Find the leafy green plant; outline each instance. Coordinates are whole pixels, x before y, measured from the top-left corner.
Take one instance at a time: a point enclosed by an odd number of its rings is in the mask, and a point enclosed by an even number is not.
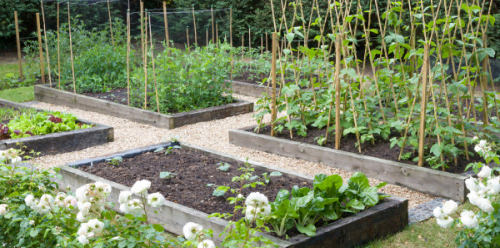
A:
[[[123,161],[123,158],[120,156],[116,156],[118,157],[114,157],[110,159],[105,160],[109,163],[108,164],[115,166],[119,166]]]
[[[9,121],[7,125],[10,138],[18,138],[27,137],[35,135],[42,135],[51,133],[68,131],[87,128],[91,128],[91,125],[78,122],[76,117],[71,114],[67,114],[58,112],[38,112],[34,113],[23,113],[16,118]]]

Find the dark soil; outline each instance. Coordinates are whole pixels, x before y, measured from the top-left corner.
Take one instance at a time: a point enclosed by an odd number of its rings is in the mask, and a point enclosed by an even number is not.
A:
[[[129,158],[125,158],[117,167],[105,162],[96,163],[91,166],[83,166],[79,169],[124,185],[131,186],[138,180],[146,179],[152,182],[150,193],[161,192],[168,200],[199,210],[208,214],[215,213],[228,213],[233,211],[233,207],[225,198],[232,196],[228,191],[224,197],[215,197],[211,195],[217,186],[222,185],[239,188],[237,184],[231,181],[233,177],[241,175],[237,165],[232,164],[227,172],[218,170],[220,160],[197,151],[193,151],[182,149],[173,149],[171,153],[167,155],[163,152],[148,152]],[[272,201],[281,188],[290,190],[295,184],[301,187],[311,186],[311,182],[301,180],[284,175],[277,177],[271,177],[269,184],[252,189],[250,188],[243,190],[245,196],[254,191],[262,192]],[[160,179],[159,174],[164,171],[176,173],[176,176],[170,179]],[[253,175],[260,175],[265,172],[270,172],[260,169],[256,169]]]
[[[374,143],[368,142],[361,144],[362,152],[361,154],[375,157],[404,163],[414,165],[418,163],[410,160],[404,160],[398,161],[398,157],[401,149],[397,146],[390,148],[390,140],[384,140],[377,136]],[[299,136],[295,134],[293,139],[290,139],[289,131],[285,131],[276,134],[276,137],[314,145],[319,145],[315,139],[317,137],[325,135],[325,128],[321,129],[314,128],[308,128],[306,137]],[[481,160],[480,158],[470,153],[472,159],[468,162],[464,156],[458,157],[457,166],[454,165],[453,162],[448,164],[448,168],[444,169],[448,172],[455,173],[463,173],[468,163]],[[355,135],[342,136],[340,146],[340,150],[360,154],[356,145],[357,141]],[[328,140],[323,146],[333,148],[334,146],[334,133],[329,133]],[[260,129],[259,133],[263,134],[270,135],[270,126],[265,127]],[[404,152],[411,152],[407,145]],[[424,167],[430,168],[429,164],[424,163]],[[417,156],[416,152],[415,154],[412,154],[412,158]],[[254,132],[253,128],[246,131]],[[468,151],[472,151],[472,147],[470,147]]]
[[[126,87],[121,89],[112,89],[108,92],[100,93],[81,93],[84,95],[92,97],[109,101],[120,104],[127,105],[127,91]]]

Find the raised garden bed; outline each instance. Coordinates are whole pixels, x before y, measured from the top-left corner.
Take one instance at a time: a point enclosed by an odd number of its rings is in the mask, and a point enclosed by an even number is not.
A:
[[[225,199],[218,199],[204,192],[203,188],[209,188],[208,183],[220,184],[224,179],[220,176],[209,175],[210,170],[217,170],[218,165],[213,163],[222,162],[231,164],[231,169],[226,172],[217,172],[229,178],[237,168],[244,165],[246,161],[193,146],[183,144],[181,149],[172,149],[169,154],[160,156],[159,148],[167,148],[173,144],[165,143],[107,156],[80,161],[61,167],[62,178],[57,179],[62,190],[68,187],[74,189],[89,182],[102,181],[112,185],[111,201],[117,201],[120,190],[128,190],[131,182],[138,178],[157,177],[160,171],[168,169],[179,174],[167,182],[153,181],[151,192],[163,190],[168,203],[151,216],[152,221],[163,224],[167,231],[180,235],[184,224],[190,221],[198,223],[214,230],[214,237],[219,238],[219,234],[229,222],[215,218],[207,218],[212,206],[219,212],[228,211],[224,207]],[[303,235],[296,235],[287,240],[283,240],[263,233],[281,247],[350,247],[397,232],[406,226],[408,222],[408,201],[398,198],[390,197],[383,200],[377,205],[359,213],[335,221],[328,225],[318,228],[316,236],[310,238]],[[311,178],[305,177],[301,175],[252,162],[247,162],[255,168],[256,173],[278,171],[282,173],[281,178],[272,178],[270,183],[266,187],[271,188],[266,193],[263,188],[255,189],[273,197],[272,192],[286,185],[290,187],[292,183],[303,184],[311,184]],[[116,165],[111,165],[109,159],[121,157],[123,161]],[[133,170],[126,172],[126,167],[135,165],[143,171]],[[175,165],[165,157],[170,156],[177,161]],[[200,166],[197,171],[192,167],[196,164]],[[106,164],[114,169],[105,170]],[[115,182],[121,181],[127,185]],[[182,188],[181,182],[186,182]]]
[[[344,169],[351,171],[360,171],[371,177],[393,184],[407,187],[422,192],[440,196],[463,202],[466,194],[465,183],[466,175],[451,173],[385,159],[359,154],[359,153],[336,150],[332,148],[290,140],[285,138],[273,137],[267,134],[258,134],[253,131],[255,127],[248,127],[229,131],[229,139],[230,143],[240,146],[290,157],[316,162],[320,162],[332,167]]]
[[[56,89],[50,87],[46,85],[35,85],[34,91],[36,100],[50,103],[63,105],[110,115],[160,127],[171,129],[185,125],[206,121],[225,118],[231,116],[252,112],[253,110],[253,103],[240,100],[229,104],[181,113],[171,114],[163,114],[147,110],[137,108],[109,101]]]
[[[79,150],[113,141],[114,137],[114,132],[112,127],[82,120],[78,120],[78,122],[91,125],[93,127],[70,131],[53,133],[22,138],[8,139],[0,140],[0,149],[17,148],[22,148],[27,151],[33,150],[36,152],[40,152],[40,155],[54,154],[68,152]],[[0,107],[16,109],[31,108],[31,107],[21,104],[1,99],[0,100]]]
[[[237,94],[249,96],[254,97],[260,97],[266,92],[271,92],[272,88],[265,85],[263,85],[256,83],[252,83],[234,80],[229,80],[230,84],[231,82],[233,92]]]

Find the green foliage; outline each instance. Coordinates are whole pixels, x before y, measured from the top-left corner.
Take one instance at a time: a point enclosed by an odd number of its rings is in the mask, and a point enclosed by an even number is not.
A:
[[[214,45],[202,48],[198,47],[190,51],[185,51],[174,48],[167,48],[155,58],[156,83],[153,77],[152,65],[150,63],[148,67],[147,87],[148,109],[155,111],[157,110],[156,101],[156,89],[158,92],[159,109],[161,113],[172,113],[183,112],[226,104],[233,102],[230,85],[225,81],[229,72],[230,66],[229,45],[222,45],[218,48]],[[144,100],[145,88],[144,81],[145,77],[143,68],[137,67],[132,74],[131,78],[134,91],[131,94],[131,104],[136,107],[140,108],[144,107]]]
[[[0,92],[0,98],[11,101],[23,103],[22,102],[34,101],[34,88],[33,86],[29,86],[27,87],[22,87],[10,89],[2,90]]]
[[[280,237],[284,237],[289,230],[296,228],[299,232],[309,236],[314,236],[316,232],[316,224],[321,220],[326,223],[336,220],[347,214],[360,212],[377,204],[384,196],[377,193],[378,188],[385,186],[381,184],[375,187],[370,186],[368,180],[364,174],[357,172],[349,179],[348,184],[343,184],[342,178],[337,175],[333,175],[327,176],[322,174],[316,175],[314,179],[313,188],[294,186],[290,192],[286,190],[281,190],[277,195],[274,202],[271,203],[272,212],[269,222],[272,226],[272,230]]]
[[[20,32],[25,35],[29,33],[34,30],[35,17],[35,13],[39,11],[40,1],[36,0],[19,1],[13,0],[5,0],[0,2],[0,51],[7,47],[15,47],[15,34],[14,15],[14,11],[18,11],[19,24]]]

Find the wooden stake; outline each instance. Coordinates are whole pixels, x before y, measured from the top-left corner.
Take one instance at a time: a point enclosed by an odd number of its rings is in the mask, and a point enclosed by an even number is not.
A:
[[[189,50],[190,45],[189,36],[189,27],[186,27],[186,34],[187,48],[188,52]]]
[[[131,30],[130,23],[130,9],[127,9],[127,49],[126,62],[127,82],[127,105],[130,105],[130,60],[130,44],[131,40],[130,35],[130,28]]]
[[[47,38],[46,31],[46,25],[44,12],[44,8],[43,1],[41,0],[41,6],[42,16],[43,26],[44,36],[45,48],[47,63],[48,74],[49,82],[50,87],[52,87],[51,71],[50,62],[50,54],[49,54]]]
[[[266,31],[265,36],[265,51],[268,51],[268,35]]]
[[[423,166],[424,154],[425,131],[426,110],[427,96],[427,85],[428,77],[427,71],[429,60],[429,44],[426,42],[424,46],[424,54],[423,63],[421,71],[422,75],[422,88],[421,99],[420,122],[419,133],[418,162],[418,166]]]
[[[36,13],[37,34],[38,38],[39,54],[41,77],[42,84],[45,84],[45,73],[44,58],[42,45],[42,41],[40,27],[40,20],[39,13]]]
[[[272,56],[271,73],[272,85],[271,106],[271,136],[275,136],[274,126],[275,128],[275,122],[277,118],[276,96],[276,57],[277,53],[278,41],[277,33],[273,31],[272,36]]]
[[[156,75],[155,68],[155,60],[153,43],[152,39],[153,39],[152,35],[151,26],[151,20],[150,15],[148,15],[149,27],[150,38],[151,54],[151,58],[153,74],[154,86],[155,90],[155,94],[157,109],[158,114],[160,111],[159,99],[158,92]]]
[[[195,15],[194,6],[192,6],[192,14],[193,18],[194,34],[194,40],[195,38],[194,44],[196,45],[198,44],[197,33],[196,20]]]
[[[141,19],[141,23],[142,22],[144,21],[143,26],[144,24],[144,56],[143,60],[144,80],[144,104],[143,108],[146,109],[147,109],[147,102],[148,104],[147,95],[148,78],[148,74],[147,67],[148,67],[147,63],[148,59],[147,61],[148,53],[147,55],[148,47],[147,42],[148,36],[147,31],[148,33],[147,22],[147,18],[143,18],[145,19]],[[147,9],[144,14],[148,15],[147,14]]]
[[[167,12],[166,3],[167,2],[163,1],[163,11],[164,23],[165,35],[165,39],[167,47],[168,49],[169,45],[169,38],[168,23]]]
[[[207,28],[206,31],[206,45],[209,45],[209,32]]]
[[[252,48],[251,44],[252,46],[251,41],[251,31],[249,26],[248,31],[248,38],[249,50],[251,53],[251,46]]]
[[[141,43],[141,50],[143,63],[145,60],[145,55],[144,38],[144,29],[143,25],[144,15],[144,5],[142,0],[140,2],[140,19]]]
[[[21,51],[20,38],[19,31],[18,20],[17,11],[14,11],[14,17],[16,36],[17,53],[18,57],[19,77],[22,81],[24,78],[22,66],[22,58]]]
[[[68,22],[69,35],[70,51],[70,56],[72,75],[73,89],[73,93],[76,93],[76,83],[74,65],[73,51],[72,44],[71,25],[70,17],[71,19],[70,10],[70,2],[67,2],[67,6]]]
[[[211,12],[212,28],[212,42],[215,42],[215,25],[214,12],[212,6],[211,8]]]
[[[60,90],[61,86],[61,75],[60,56],[60,15],[60,5],[59,0],[57,2],[56,13],[57,17],[56,18],[57,39],[57,58],[58,76],[58,87]]]
[[[230,43],[231,47],[233,46],[233,42],[232,27],[232,13],[233,15],[232,7],[230,7],[230,23],[229,21],[230,29]]]
[[[113,34],[112,21],[110,7],[110,0],[107,0],[107,6],[109,22],[110,32],[111,40],[113,47],[114,45],[114,39]]]
[[[335,94],[335,149],[340,149],[340,142],[342,133],[340,123],[340,95],[341,91],[340,78],[341,53],[341,37],[340,33],[336,33],[335,50],[335,70],[334,74]]]

